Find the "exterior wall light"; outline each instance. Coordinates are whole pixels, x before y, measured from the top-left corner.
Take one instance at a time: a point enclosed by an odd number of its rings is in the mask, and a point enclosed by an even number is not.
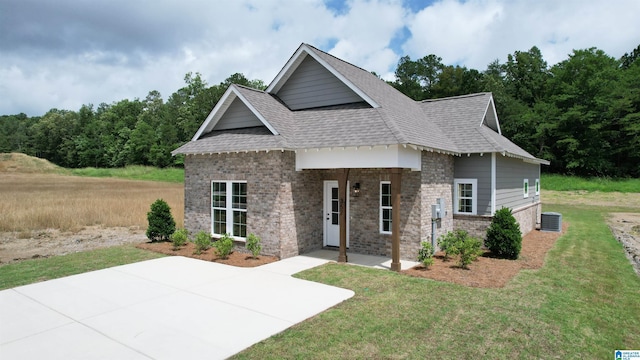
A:
[[[355,185],[353,187],[353,196],[355,197],[359,197],[360,193],[360,183],[355,183]]]

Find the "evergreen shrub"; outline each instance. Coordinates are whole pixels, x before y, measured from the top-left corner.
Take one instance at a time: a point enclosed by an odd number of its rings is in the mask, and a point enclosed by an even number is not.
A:
[[[517,259],[521,250],[522,244],[522,238],[519,226],[510,209],[506,208],[502,208],[496,212],[490,225],[487,230],[487,234],[485,242],[485,246],[496,256],[509,259]]]
[[[176,224],[171,212],[169,205],[162,199],[157,199],[151,206],[150,210],[147,214],[148,226],[146,233],[147,238],[153,242],[158,241],[167,241],[171,235],[176,231]]]

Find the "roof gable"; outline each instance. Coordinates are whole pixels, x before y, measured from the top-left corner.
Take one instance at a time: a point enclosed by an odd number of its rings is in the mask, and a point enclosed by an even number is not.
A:
[[[214,130],[233,129],[252,127],[263,125],[274,135],[278,135],[277,131],[240,91],[239,85],[231,85],[226,91],[200,127],[192,139],[192,141],[198,140],[204,135]],[[231,109],[229,117],[224,115]]]
[[[304,59],[288,79],[275,94],[292,110],[297,110],[355,103],[364,101],[363,99],[323,66],[310,56],[304,56]]]
[[[272,94],[279,94],[282,89],[305,61],[307,57],[310,57],[349,89],[361,99],[374,108],[379,107],[379,104],[340,72],[333,66],[319,55],[315,48],[303,43],[285,65],[265,91]]]

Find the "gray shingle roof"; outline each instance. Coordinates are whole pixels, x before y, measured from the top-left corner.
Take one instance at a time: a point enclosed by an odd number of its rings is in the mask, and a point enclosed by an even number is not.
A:
[[[232,151],[283,150],[336,147],[386,145],[399,144],[412,145],[455,154],[496,152],[525,159],[537,159],[482,122],[487,112],[493,110],[491,93],[484,93],[418,102],[414,101],[371,73],[306,44],[300,45],[315,54],[379,105],[379,107],[348,106],[291,111],[273,95],[269,93],[236,85],[232,85],[280,135],[274,135],[265,128],[255,128],[219,131],[213,131],[176,149],[173,154],[203,153]]]

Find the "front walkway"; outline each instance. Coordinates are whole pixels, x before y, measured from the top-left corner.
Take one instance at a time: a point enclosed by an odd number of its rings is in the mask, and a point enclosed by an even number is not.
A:
[[[351,253],[347,251],[348,263],[351,264],[389,270],[391,269],[391,259],[387,257]],[[337,261],[338,257],[338,250],[322,249],[301,255],[307,257],[332,261]],[[401,270],[406,270],[420,263],[417,262],[405,260],[401,260]]]

